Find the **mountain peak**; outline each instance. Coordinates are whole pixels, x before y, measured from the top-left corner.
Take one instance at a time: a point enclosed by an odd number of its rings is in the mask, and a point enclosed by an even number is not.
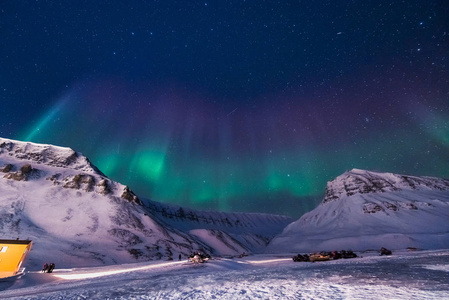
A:
[[[420,190],[424,189],[429,190],[440,190],[449,191],[449,180],[445,179],[430,177],[419,177],[415,176],[376,172],[358,169],[353,169],[344,173],[333,180],[327,183],[325,197],[322,203],[324,203],[359,194],[391,192],[403,190]]]
[[[84,156],[80,153],[73,150],[71,148],[55,146],[46,144],[39,144],[28,142],[17,141],[8,139],[0,138],[0,154],[8,154],[10,157],[21,160],[25,160],[54,167],[70,168],[84,172],[97,174],[105,177],[105,175]]]

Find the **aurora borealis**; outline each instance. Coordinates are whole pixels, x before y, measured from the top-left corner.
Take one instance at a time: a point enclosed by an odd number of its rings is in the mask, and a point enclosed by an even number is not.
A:
[[[449,177],[449,80],[448,63],[449,3],[443,1],[95,1],[5,1],[0,4],[0,61],[1,137],[66,146],[84,154],[110,178],[130,186],[140,197],[202,209],[289,214],[296,217],[315,207],[322,197],[326,183],[347,170],[356,168],[415,175]]]

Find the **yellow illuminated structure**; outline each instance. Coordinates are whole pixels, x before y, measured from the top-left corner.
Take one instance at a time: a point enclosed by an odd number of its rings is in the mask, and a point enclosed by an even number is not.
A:
[[[31,249],[32,242],[29,240],[0,240],[0,278],[4,278],[16,275],[19,271],[26,256]]]

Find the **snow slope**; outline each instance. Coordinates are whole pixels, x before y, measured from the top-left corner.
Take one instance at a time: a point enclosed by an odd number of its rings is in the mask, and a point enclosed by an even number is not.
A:
[[[191,219],[183,216],[177,217],[174,208],[146,200],[144,204],[129,188],[108,178],[95,167],[88,159],[72,149],[47,145],[21,142],[0,138],[0,236],[4,239],[33,239],[33,247],[26,266],[41,266],[44,261],[54,261],[58,267],[70,267],[125,263],[141,260],[166,259],[180,255],[185,256],[197,250],[201,250],[214,254],[236,255],[244,251],[250,252],[258,249],[258,245],[263,248],[273,236],[281,231],[292,220],[288,217],[252,214],[228,214],[201,212],[185,209]],[[256,242],[244,242],[246,237],[256,239]],[[219,222],[223,220],[232,220],[234,225]],[[252,226],[258,230],[247,230]],[[209,224],[210,219],[217,224]],[[261,229],[266,228],[265,234]]]
[[[291,258],[286,256],[274,257],[258,255],[246,257],[242,259],[214,259],[204,264],[195,265],[184,261],[138,263],[100,267],[57,270],[51,274],[42,273],[31,271],[15,282],[0,282],[0,294],[2,299],[421,299],[449,299],[449,250],[432,251],[394,252],[392,256],[378,256],[378,253],[359,253],[363,258],[312,263],[308,262],[294,263]]]
[[[317,208],[305,214],[298,220],[287,226],[282,233],[273,239],[267,248],[267,252],[283,252],[287,251],[302,252],[349,249],[355,250],[378,249],[382,246],[393,249],[403,249],[410,247],[425,249],[432,249],[449,248],[449,180],[437,178],[400,175],[389,173],[380,173],[354,169],[347,172],[328,183],[324,200]]]
[[[262,253],[271,239],[282,231],[287,225],[294,220],[290,217],[278,215],[247,213],[229,213],[209,211],[200,211],[178,206],[169,205],[165,205],[152,201],[144,199],[143,202],[148,214],[170,227],[187,232],[213,248],[216,254],[223,255],[233,255],[240,254],[243,252]]]

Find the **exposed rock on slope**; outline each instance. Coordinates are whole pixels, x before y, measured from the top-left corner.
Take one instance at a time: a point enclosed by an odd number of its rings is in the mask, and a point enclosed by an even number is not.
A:
[[[271,241],[267,251],[275,252],[287,249],[294,252],[345,249],[351,248],[355,250],[378,249],[382,246],[394,249],[411,247],[422,248],[444,248],[449,247],[449,180],[439,178],[410,176],[366,171],[354,169],[345,173],[328,183],[324,200],[317,208],[304,215],[297,221],[286,227],[283,232]]]
[[[30,164],[26,164],[19,168],[21,169],[15,172],[10,172],[14,167],[14,165],[10,164],[8,164],[2,168],[3,172],[8,174],[4,175],[4,178],[11,179],[18,181],[26,181],[31,177],[38,178],[39,176],[39,170],[32,168]]]

